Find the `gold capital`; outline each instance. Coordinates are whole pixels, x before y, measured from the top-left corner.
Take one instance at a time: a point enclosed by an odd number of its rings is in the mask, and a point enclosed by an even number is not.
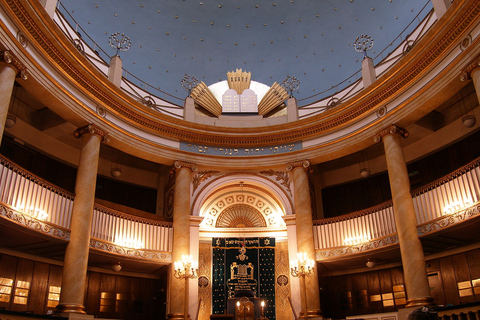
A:
[[[460,79],[462,81],[466,81],[471,79],[471,75],[473,72],[475,70],[480,67],[480,56],[477,55],[474,60],[469,63],[465,69],[461,72]]]
[[[198,171],[198,168],[196,164],[185,162],[178,160],[174,162],[174,166],[176,169],[187,168],[194,172]]]
[[[2,61],[6,63],[16,71],[16,77],[20,77],[24,80],[28,80],[28,75],[26,69],[26,67],[21,63],[19,59],[14,56],[9,50],[5,50],[7,51],[0,51],[0,61]]]
[[[302,160],[295,162],[287,164],[286,169],[287,171],[291,171],[296,168],[300,167],[307,168],[310,166],[310,161],[306,159],[304,160]]]
[[[409,136],[409,132],[407,130],[392,124],[393,125],[391,125],[375,135],[374,140],[376,143],[382,141],[385,136],[395,134],[399,134],[401,137],[406,138]]]
[[[93,124],[89,124],[89,125],[79,128],[75,130],[74,134],[76,138],[79,138],[86,134],[94,134],[100,136],[102,140],[102,142],[109,142],[109,140],[108,133],[97,126]]]

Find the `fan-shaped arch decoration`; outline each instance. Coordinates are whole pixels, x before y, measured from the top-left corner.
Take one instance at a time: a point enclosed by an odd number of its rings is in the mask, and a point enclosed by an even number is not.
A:
[[[221,212],[216,222],[216,227],[240,228],[243,227],[267,227],[266,222],[261,213],[256,209],[248,205],[242,204],[238,204],[229,207]]]

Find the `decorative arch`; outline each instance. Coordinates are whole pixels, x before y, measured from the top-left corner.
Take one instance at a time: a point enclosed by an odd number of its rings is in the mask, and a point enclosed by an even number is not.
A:
[[[266,227],[267,225],[265,220],[263,216],[260,211],[253,207],[249,205],[243,204],[235,204],[222,211],[218,217],[216,221],[215,227],[243,228],[250,227]]]

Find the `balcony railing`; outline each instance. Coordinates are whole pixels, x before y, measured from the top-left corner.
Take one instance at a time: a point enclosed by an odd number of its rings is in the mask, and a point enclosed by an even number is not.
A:
[[[478,214],[478,206],[480,191],[480,158],[444,177],[411,193],[412,194],[419,232],[420,236],[468,219]],[[322,258],[355,252],[364,249],[377,248],[381,245],[389,245],[397,242],[395,221],[392,202],[389,201],[371,208],[342,216],[314,221],[314,232],[315,248],[322,253]],[[447,224],[438,222],[446,219],[450,222]],[[336,248],[335,253],[324,251]],[[436,228],[427,228],[434,223]],[[344,250],[354,247],[358,250]]]
[[[69,238],[70,223],[73,207],[74,195],[51,184],[21,168],[5,158],[0,157],[0,201],[6,207],[11,208],[11,212],[4,212],[4,215],[17,222],[46,233],[65,239]],[[173,236],[172,226],[170,222],[144,218],[120,212],[95,204],[92,221],[91,237],[97,241],[114,245],[121,248],[163,252],[171,252]]]

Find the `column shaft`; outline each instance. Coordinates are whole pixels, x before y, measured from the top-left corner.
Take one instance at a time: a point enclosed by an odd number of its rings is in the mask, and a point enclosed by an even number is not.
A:
[[[404,272],[404,276],[408,300],[407,307],[420,305],[429,305],[433,303],[433,298],[430,297],[430,293],[423,249],[417,233],[417,222],[412,197],[410,191],[410,183],[401,143],[401,135],[394,133],[383,136],[383,140],[391,189],[394,208],[395,219],[399,241]]]
[[[0,67],[0,137],[2,137],[4,132],[8,111],[12,94],[14,84],[17,72],[17,70],[10,65],[1,62]]]
[[[298,252],[306,252],[309,259],[316,259],[314,244],[313,229],[312,213],[310,192],[307,172],[307,168],[303,166],[298,166],[293,169],[294,198],[297,233],[297,244]],[[305,278],[308,312],[309,316],[318,317],[321,313],[317,268],[315,268],[315,272],[310,276]]]
[[[179,166],[176,171],[174,199],[173,220],[173,239],[172,262],[181,261],[183,255],[189,255],[190,239],[190,189],[191,171],[188,167]],[[168,319],[184,319],[185,299],[186,286],[185,285],[185,279],[179,279],[175,278],[174,273],[173,262],[171,266],[169,293],[170,305]]]

